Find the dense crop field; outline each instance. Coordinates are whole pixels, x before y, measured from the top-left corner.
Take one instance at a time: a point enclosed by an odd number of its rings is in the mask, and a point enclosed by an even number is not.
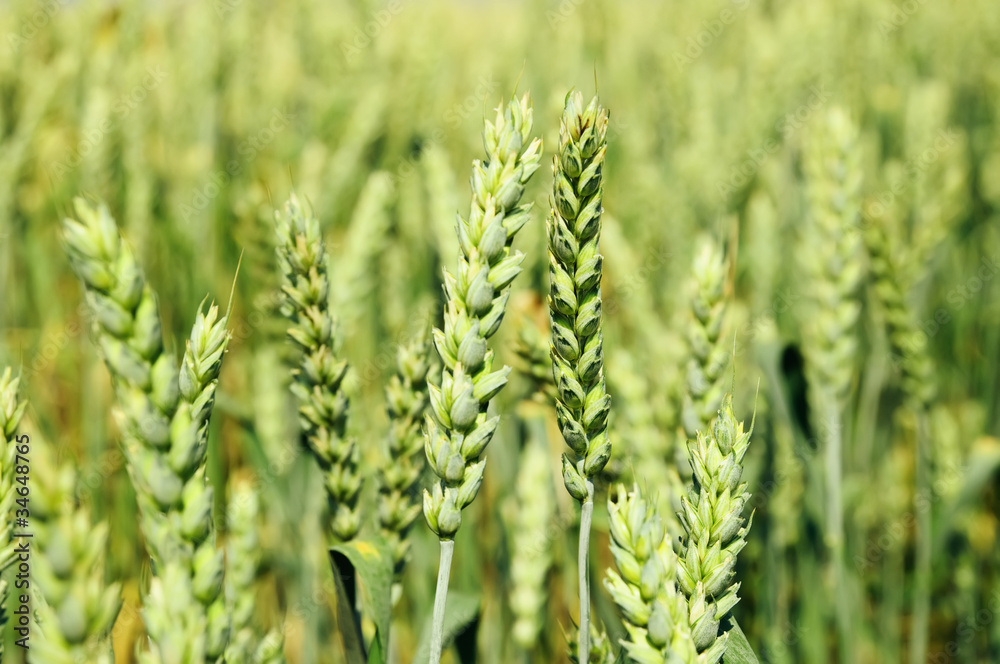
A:
[[[4,598],[1,661],[45,664],[366,663],[459,662],[966,664],[1000,662],[1000,286],[1000,12],[992,0],[815,0],[478,2],[401,0],[15,1],[0,3],[0,565]]]

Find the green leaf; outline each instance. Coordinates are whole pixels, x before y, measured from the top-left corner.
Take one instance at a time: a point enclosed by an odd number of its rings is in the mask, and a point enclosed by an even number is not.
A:
[[[381,639],[381,631],[376,627],[376,633],[371,645],[371,648],[368,655],[368,664],[385,664],[386,660],[385,653],[382,648]]]
[[[388,641],[391,612],[391,588],[393,577],[393,561],[388,545],[380,536],[362,541],[354,541],[333,546],[330,550],[337,590],[337,603],[338,627],[344,640],[349,664],[363,664],[374,661],[381,662],[388,649]],[[373,660],[366,656],[359,625],[355,617],[356,595],[359,586],[361,593],[361,605],[365,615],[372,619],[376,628],[376,637],[371,646],[372,651],[378,649],[381,659]],[[350,645],[355,641],[359,641],[360,648]]]
[[[335,558],[333,565],[333,574],[336,593],[336,607],[335,622],[341,637],[343,647],[347,658],[346,664],[365,664],[366,660],[359,617],[355,615],[355,599],[356,593],[354,569],[349,560],[341,555],[341,565]],[[345,566],[342,561],[347,561]]]
[[[481,604],[481,597],[477,594],[457,593],[448,592],[443,631],[444,641],[443,645],[446,649],[460,634],[477,627]],[[430,639],[432,624],[432,616],[428,614],[416,654],[412,662],[426,662],[429,658]]]
[[[723,664],[759,664],[759,661],[753,650],[749,644],[744,633],[734,618],[729,618],[730,623],[729,638],[727,648],[722,660]]]

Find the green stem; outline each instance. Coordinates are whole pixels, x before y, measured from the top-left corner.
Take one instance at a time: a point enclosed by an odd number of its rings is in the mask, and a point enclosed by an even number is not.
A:
[[[439,570],[435,595],[433,614],[433,622],[430,649],[430,664],[439,664],[442,657],[444,621],[447,594],[454,548],[454,540],[440,540],[440,553]]]
[[[592,480],[586,478],[587,498],[582,504],[578,556],[578,571],[580,607],[579,643],[578,660],[579,664],[588,664],[590,649],[590,604],[589,571],[589,546],[593,507],[594,486]]]
[[[931,557],[932,542],[931,529],[931,513],[929,503],[931,498],[928,424],[925,407],[920,406],[916,413],[915,509],[917,516],[917,524],[913,610],[913,621],[910,636],[910,661],[914,664],[923,664],[926,659],[930,611]]]
[[[827,500],[827,531],[826,535],[836,598],[836,620],[839,639],[839,659],[846,664],[851,661],[852,644],[850,606],[844,566],[844,536],[842,490],[842,467],[843,445],[842,426],[840,410],[836,400],[827,400],[831,405],[827,412],[828,433],[826,442]]]

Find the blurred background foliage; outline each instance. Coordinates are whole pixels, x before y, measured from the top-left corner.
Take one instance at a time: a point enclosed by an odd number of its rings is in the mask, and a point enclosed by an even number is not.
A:
[[[167,342],[178,352],[204,296],[226,302],[235,279],[230,349],[223,370],[208,462],[221,520],[229,481],[254,481],[264,516],[258,612],[265,625],[284,625],[289,662],[340,662],[331,620],[332,584],[318,519],[323,497],[312,462],[296,444],[282,323],[276,315],[272,214],[293,188],[311,201],[327,236],[352,398],[351,427],[361,442],[368,476],[380,462],[387,423],[383,395],[399,343],[440,322],[441,268],[455,265],[454,214],[467,212],[469,163],[481,155],[481,120],[516,90],[533,94],[536,132],[555,147],[563,98],[569,88],[598,93],[611,114],[605,188],[605,343],[618,479],[674,461],[688,350],[685,340],[694,247],[702,234],[725,244],[736,265],[727,281],[737,413],[756,420],[747,473],[756,514],[739,570],[742,589],[736,615],[763,662],[906,662],[914,559],[914,436],[871,282],[864,288],[846,432],[844,501],[849,582],[837,589],[824,574],[822,470],[806,398],[799,336],[808,298],[801,272],[811,248],[799,237],[806,207],[801,161],[802,132],[831,106],[845,107],[860,126],[866,220],[900,210],[894,247],[918,245],[924,228],[942,230],[917,271],[911,302],[936,370],[939,393],[930,411],[935,487],[927,497],[935,538],[928,662],[1000,662],[1000,548],[996,541],[1000,323],[1000,215],[1000,13],[991,0],[655,2],[651,1],[461,2],[305,0],[271,3],[251,0],[76,2],[12,0],[0,7],[0,360],[22,366],[31,424],[78,465],[94,519],[110,520],[109,576],[123,581],[126,603],[114,632],[118,661],[129,662],[142,629],[137,610],[144,561],[132,493],[118,448],[109,377],[89,339],[81,291],[60,248],[57,226],[78,193],[106,200],[159,295]],[[459,538],[452,588],[482,594],[477,662],[566,661],[565,640],[575,603],[572,501],[559,486],[558,456],[563,444],[526,371],[497,400],[502,419],[482,491]],[[538,644],[526,654],[510,640],[511,538],[520,452],[530,439],[549,445],[555,500],[545,542],[553,556]],[[544,168],[528,190],[537,211],[516,243],[528,256],[496,345],[501,360],[521,367],[516,350],[535,331],[547,336],[544,219],[550,181]],[[430,606],[437,558],[434,539],[419,522],[393,634],[397,661],[409,662]],[[857,634],[852,652],[836,654],[831,596],[848,593]],[[605,590],[595,582],[596,611],[613,637],[622,633]],[[603,510],[598,509],[594,578],[610,564]]]

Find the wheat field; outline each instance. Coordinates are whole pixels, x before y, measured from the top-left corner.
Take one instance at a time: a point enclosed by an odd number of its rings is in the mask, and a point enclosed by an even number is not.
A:
[[[0,661],[46,664],[599,663],[964,664],[1000,662],[1000,287],[1000,11],[988,0],[617,2],[613,0],[314,0],[12,1],[0,3],[0,581]]]

